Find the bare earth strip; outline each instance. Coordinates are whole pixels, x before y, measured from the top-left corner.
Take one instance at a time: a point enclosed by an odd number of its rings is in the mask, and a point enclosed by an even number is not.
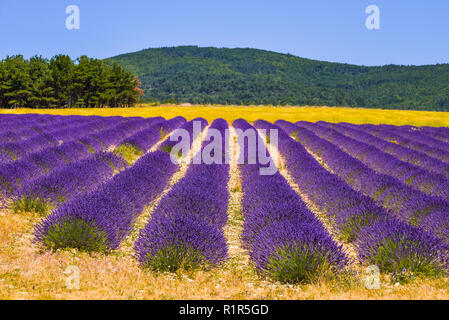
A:
[[[238,260],[241,267],[246,267],[249,263],[249,258],[246,252],[241,245],[241,234],[243,230],[243,224],[244,218],[242,214],[242,209],[241,205],[242,197],[242,188],[239,168],[237,162],[240,153],[240,149],[238,143],[236,143],[237,136],[234,128],[230,126],[230,140],[231,142],[229,147],[230,159],[230,178],[228,184],[229,195],[228,214],[228,221],[224,228],[224,232],[228,243],[228,250],[230,259]]]
[[[350,260],[352,269],[358,269],[357,257],[357,253],[353,245],[348,243],[344,243],[339,240],[339,235],[334,223],[331,218],[322,211],[317,204],[314,203],[294,180],[285,165],[285,160],[276,147],[269,143],[266,143],[268,150],[280,173],[287,181],[292,188],[302,199],[306,204],[309,209],[314,213],[317,218],[324,226],[333,239],[338,245],[342,246],[344,251],[347,255]],[[262,131],[258,133],[262,136]],[[265,137],[263,141],[266,141]]]
[[[188,155],[181,161],[179,170],[173,175],[168,184],[162,193],[144,209],[143,213],[138,217],[133,225],[132,231],[125,239],[120,246],[118,250],[126,255],[133,256],[133,246],[141,231],[146,225],[151,217],[152,213],[162,198],[164,196],[171,190],[176,183],[184,177],[194,156],[201,151],[201,147],[204,136],[210,126],[209,124],[193,142]],[[156,151],[165,139],[153,147],[150,152]],[[165,138],[170,139],[171,134]]]
[[[242,213],[242,206],[241,202],[243,197],[240,170],[237,161],[240,154],[240,148],[237,142],[237,137],[235,129],[230,126],[230,137],[229,135],[230,142],[229,146],[230,160],[230,176],[228,184],[229,195],[228,214],[228,220],[224,228],[224,234],[227,240],[229,259],[223,268],[229,269],[234,275],[245,275],[255,280],[257,276],[252,266],[251,267],[249,256],[247,252],[242,246],[241,237],[243,230],[244,217]],[[253,285],[248,284],[247,289],[241,295],[246,295],[253,290]],[[226,298],[236,298],[230,296]]]

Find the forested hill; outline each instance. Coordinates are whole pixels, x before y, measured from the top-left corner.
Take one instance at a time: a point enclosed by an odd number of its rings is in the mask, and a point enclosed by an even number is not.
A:
[[[318,61],[301,58],[291,55],[253,49],[202,48],[194,46],[150,49],[109,58],[139,76],[147,99],[157,101],[230,104],[317,105],[404,109],[442,110],[449,111],[449,64],[421,66],[404,66],[390,65],[379,67],[369,67]]]

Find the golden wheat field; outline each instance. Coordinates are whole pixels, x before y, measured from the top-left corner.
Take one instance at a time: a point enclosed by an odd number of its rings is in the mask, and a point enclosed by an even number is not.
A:
[[[290,121],[307,121],[347,122],[357,124],[369,123],[376,124],[408,125],[423,126],[449,126],[449,112],[412,111],[350,108],[330,107],[281,107],[259,106],[228,106],[206,105],[202,106],[184,105],[164,105],[153,107],[142,105],[137,107],[129,108],[81,109],[1,109],[0,113],[14,113],[18,114],[29,113],[64,115],[72,115],[128,116],[145,117],[161,116],[168,119],[177,116],[184,116],[188,121],[198,117],[202,117],[209,121],[220,118],[231,122],[239,118],[251,121],[262,119],[269,121],[275,121],[279,119]]]

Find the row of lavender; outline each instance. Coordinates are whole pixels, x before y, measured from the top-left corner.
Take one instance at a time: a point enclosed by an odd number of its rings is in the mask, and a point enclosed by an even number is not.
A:
[[[258,165],[241,166],[245,172],[243,184],[248,196],[244,199],[245,215],[245,230],[243,238],[258,269],[282,281],[296,282],[315,278],[324,270],[340,271],[347,265],[347,259],[341,248],[331,238],[323,226],[315,217],[279,173],[273,178],[255,175]],[[142,266],[162,271],[221,264],[227,257],[227,244],[222,230],[227,221],[229,166],[225,164],[192,164],[184,176],[160,201],[153,213],[151,219],[142,231],[135,245],[137,258]],[[131,232],[133,223],[144,207],[160,193],[178,167],[171,162],[168,152],[155,151],[142,158],[134,165],[91,192],[83,194],[62,205],[36,227],[36,241],[51,249],[66,248],[76,248],[89,251],[108,251],[118,248],[125,237]],[[222,150],[213,150],[221,155],[223,163],[226,157],[225,146],[227,123],[223,120],[216,120],[210,128],[219,130]],[[165,141],[158,150],[170,150],[169,146],[176,142]],[[236,126],[245,129],[249,124],[241,120]],[[183,126],[192,134],[193,129],[192,122]],[[209,136],[207,136],[201,150],[205,150]],[[304,212],[304,217],[298,217],[298,209]],[[267,207],[262,204],[272,198]]]
[[[6,164],[0,164],[0,192],[3,198],[13,198],[21,193],[22,189],[40,177],[48,175],[55,171],[65,168],[69,164],[75,164],[96,154],[107,151],[110,148],[119,144],[126,138],[140,131],[161,123],[163,119],[157,118],[151,119],[135,119],[124,121],[113,120],[106,126],[98,126],[94,124],[94,128],[79,130],[75,130],[71,132],[72,141],[64,142],[57,146],[48,147],[34,153],[30,153],[19,160]],[[119,165],[113,169],[119,169],[123,166]],[[112,154],[107,159],[112,160]],[[117,164],[117,160],[111,162]]]
[[[242,212],[244,216],[244,228],[242,236],[243,245],[248,250],[251,260],[260,272],[280,281],[287,282],[302,282],[314,280],[325,272],[342,272],[348,264],[348,259],[341,246],[336,244],[323,225],[308,208],[301,198],[278,171],[273,175],[261,175],[259,170],[262,166],[258,160],[255,164],[248,164],[249,153],[244,153],[245,164],[240,166],[241,171],[243,196],[242,203]],[[255,128],[243,120],[236,120],[233,125],[238,130],[247,131]],[[256,140],[257,149],[264,148],[264,141],[258,136]],[[249,140],[245,140],[244,150],[249,150]]]
[[[2,199],[12,200],[12,208],[16,211],[34,211],[45,214],[56,205],[73,197],[79,193],[84,192],[107,180],[127,165],[119,155],[103,151],[111,146],[124,144],[133,146],[143,154],[166,134],[186,122],[180,117],[167,121],[161,118],[139,119],[114,118],[114,122],[109,118],[94,117],[103,121],[111,121],[105,130],[101,122],[93,123],[96,128],[85,128],[78,136],[77,131],[72,132],[72,139],[77,139],[77,141],[63,143],[58,147],[48,148],[10,164],[0,166],[0,180],[2,184]],[[80,141],[94,140],[102,146],[93,144],[86,145]],[[92,122],[91,117],[82,117],[86,123]]]
[[[299,123],[302,128],[285,122],[276,122],[288,132],[297,136],[302,144],[321,157],[326,166],[338,174],[333,174],[325,169],[297,142],[280,130],[280,150],[286,159],[287,168],[304,193],[331,218],[344,242],[355,244],[360,262],[364,264],[376,263],[384,271],[396,271],[406,268],[427,274],[436,274],[447,270],[447,248],[438,237],[446,238],[447,202],[442,199],[428,196],[387,175],[380,173],[346,153],[363,135],[349,141],[349,130],[363,130],[342,124],[328,136],[318,137],[322,132],[329,132],[328,124],[315,125]],[[66,164],[56,168],[51,167],[28,180],[24,178],[16,184],[15,195],[20,199],[43,199],[57,208],[36,227],[36,241],[51,249],[72,247],[89,251],[109,251],[118,248],[126,236],[130,234],[134,222],[146,206],[159,196],[179,167],[171,162],[169,152],[175,142],[166,141],[155,151],[144,156],[132,166],[120,172],[126,165],[122,158],[103,151],[112,146],[131,145],[144,154],[171,131],[181,126],[193,134],[193,122],[186,123],[181,117],[168,121],[161,119],[132,119],[127,132],[127,123],[121,121],[119,133],[113,134],[108,129],[89,135],[89,146],[95,154],[73,162],[65,156]],[[319,221],[279,172],[272,176],[259,175],[260,164],[241,166],[243,190],[243,211],[245,219],[243,243],[258,270],[282,281],[295,282],[313,279],[324,270],[340,272],[349,261],[341,247],[337,245]],[[135,245],[136,256],[142,266],[158,270],[173,270],[204,265],[220,265],[227,257],[227,248],[223,230],[227,217],[229,167],[225,165],[191,165],[186,174],[161,200]],[[222,119],[211,124],[225,136],[227,125]],[[246,122],[238,119],[234,124],[234,128],[244,130],[253,128]],[[263,121],[257,121],[254,126],[262,129],[279,128]],[[39,151],[6,165],[10,166],[37,155]],[[335,135],[347,145],[337,146],[329,142],[336,143]],[[376,151],[389,160],[397,159],[392,155],[388,159],[379,147]],[[60,146],[69,145],[75,141],[64,141]],[[368,141],[381,142],[374,137]],[[264,144],[259,138],[256,143]],[[76,142],[83,138],[75,137]]]
[[[43,126],[30,126],[18,131],[12,131],[2,132],[1,136],[0,151],[0,157],[1,163],[8,163],[17,160],[26,155],[46,148],[59,145],[64,142],[72,141],[79,135],[89,131],[94,132],[100,129],[105,129],[133,120],[117,117],[108,118],[90,117],[85,117],[85,119],[63,119],[54,121]],[[14,123],[9,125],[13,127]]]
[[[31,152],[20,160],[9,163],[0,164],[0,185],[2,195],[10,195],[16,191],[23,183],[38,176],[46,173],[53,169],[66,164],[70,161],[74,161],[79,160],[88,156],[90,152],[88,146],[78,141],[70,141],[62,144],[58,143],[35,153]],[[80,131],[72,133],[69,127],[68,132],[72,135],[73,139],[81,138],[85,135],[88,136],[91,132],[95,132],[100,123],[96,124],[94,122],[94,127],[87,127]],[[108,126],[114,125],[116,121],[111,121],[114,122]],[[24,145],[28,144],[28,140],[26,140]],[[91,122],[88,118],[86,122]]]
[[[299,143],[290,138],[283,130],[264,121],[256,121],[256,127],[265,129],[274,128],[279,129],[279,150],[285,159],[286,166],[295,182],[301,187],[302,191],[328,218],[336,229],[339,238],[346,243],[352,243],[356,249],[358,260],[365,265],[375,264],[384,272],[395,272],[404,268],[417,273],[443,274],[449,267],[444,243],[427,232],[398,220],[391,212],[376,204],[371,198],[352,188],[339,176],[328,171]],[[294,125],[284,121],[275,122],[287,132],[299,135],[304,138],[304,134],[299,133],[300,129]],[[315,143],[320,144],[319,138],[310,134],[307,140],[307,145],[314,145],[311,140],[315,139]],[[335,152],[334,157],[338,158],[340,154]],[[325,148],[326,143],[321,141]]]
[[[74,119],[70,116],[65,116],[62,120],[54,119],[54,121],[47,123],[42,127],[31,125],[27,127],[14,130],[15,123],[9,123],[10,130],[4,132],[0,132],[0,153],[6,162],[11,162],[20,158],[28,154],[50,146],[58,145],[79,139],[79,135],[85,135],[87,138],[80,141],[91,149],[94,150],[105,147],[102,141],[101,137],[94,135],[94,133],[121,125],[128,124],[140,125],[157,121],[162,121],[162,118],[152,118],[148,119],[136,118],[110,117],[104,118],[96,116],[82,117]],[[90,137],[85,134],[91,133]]]
[[[345,151],[361,160],[371,168],[381,173],[385,173],[394,177],[409,185],[415,189],[431,195],[440,197],[449,201],[449,165],[437,159],[431,157],[425,154],[403,146],[383,140],[361,130],[343,125],[320,122],[316,125],[308,126],[314,130],[320,130],[319,135],[324,136],[330,141],[334,141],[339,146],[345,148]],[[321,126],[331,130],[320,129]]]
[[[142,231],[135,245],[135,250],[138,261],[144,267],[159,271],[175,271],[181,268],[187,269],[219,265],[227,258],[227,244],[223,232],[223,228],[227,221],[227,211],[229,196],[227,188],[229,177],[229,165],[225,163],[225,142],[228,126],[225,120],[218,119],[212,123],[199,152],[203,153],[210,139],[221,139],[220,143],[221,147],[213,150],[222,158],[221,164],[191,164],[183,178],[175,184],[171,190],[166,194],[162,198],[152,214],[151,219]],[[211,130],[217,130],[220,135],[211,135]]]
[[[98,185],[106,181],[113,176],[117,169],[127,167],[122,158],[112,153],[106,153],[100,152],[89,158],[76,162],[71,163],[52,173],[30,181],[29,183],[25,184],[18,194],[14,196],[13,207],[16,211],[37,211],[42,214],[46,214],[60,204],[71,199],[79,194],[93,189]],[[170,132],[179,127],[185,123],[185,119],[179,117],[167,121],[157,122],[148,128],[140,131],[131,136],[122,140],[119,145],[131,145],[144,155],[152,147],[162,139],[161,131]]]
[[[10,115],[0,114],[0,135],[1,133],[0,143],[9,142],[13,142],[29,138],[31,136],[46,130],[51,130],[56,126],[69,123],[74,124],[86,123],[86,121],[90,121],[102,118],[98,116],[92,116],[88,117],[82,116],[62,116],[42,115],[30,114],[18,115],[12,114]]]
[[[383,207],[400,219],[410,224],[430,232],[436,236],[448,241],[447,223],[449,216],[449,206],[448,202],[440,198],[427,195],[412,188],[389,175],[384,174],[374,171],[359,160],[346,153],[344,147],[338,147],[339,142],[349,137],[339,137],[340,139],[333,139],[331,144],[328,140],[319,137],[319,133],[329,129],[321,128],[317,125],[302,122],[297,124],[291,133],[309,150],[322,159],[327,167],[341,177],[353,188],[361,192],[375,201],[378,205]],[[315,129],[314,132],[308,129]]]
[[[51,249],[68,248],[75,248],[87,251],[99,251],[106,252],[116,249],[132,229],[133,223],[142,210],[162,192],[172,176],[178,169],[178,165],[172,162],[169,153],[163,151],[165,143],[155,152],[149,153],[141,158],[132,166],[121,172],[108,181],[89,192],[81,194],[60,206],[50,215],[36,226],[36,241]],[[182,125],[192,136],[193,130],[193,121]]]
[[[344,124],[345,126],[352,127],[355,129],[362,130],[387,141],[393,141],[398,144],[405,147],[410,148],[447,163],[449,162],[449,143],[438,139],[434,138],[430,132],[426,133],[424,128],[400,127],[385,125],[380,125],[376,126],[372,125],[355,126],[357,125]]]

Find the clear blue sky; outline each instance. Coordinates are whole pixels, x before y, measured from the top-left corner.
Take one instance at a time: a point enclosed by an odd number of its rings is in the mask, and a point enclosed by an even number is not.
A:
[[[312,59],[368,65],[449,63],[449,0],[416,1],[394,0],[281,0],[274,1],[254,0],[130,0],[126,1],[104,0],[0,0],[0,58],[15,54],[22,54],[26,57],[38,54],[48,57],[61,53],[67,54],[74,58],[84,54],[99,58],[103,58],[151,47],[190,45],[225,47],[251,47],[292,54]],[[365,8],[372,3],[380,7],[381,30],[372,31],[365,28]],[[78,5],[81,12],[81,29],[69,31],[65,28],[66,7],[72,4]]]

